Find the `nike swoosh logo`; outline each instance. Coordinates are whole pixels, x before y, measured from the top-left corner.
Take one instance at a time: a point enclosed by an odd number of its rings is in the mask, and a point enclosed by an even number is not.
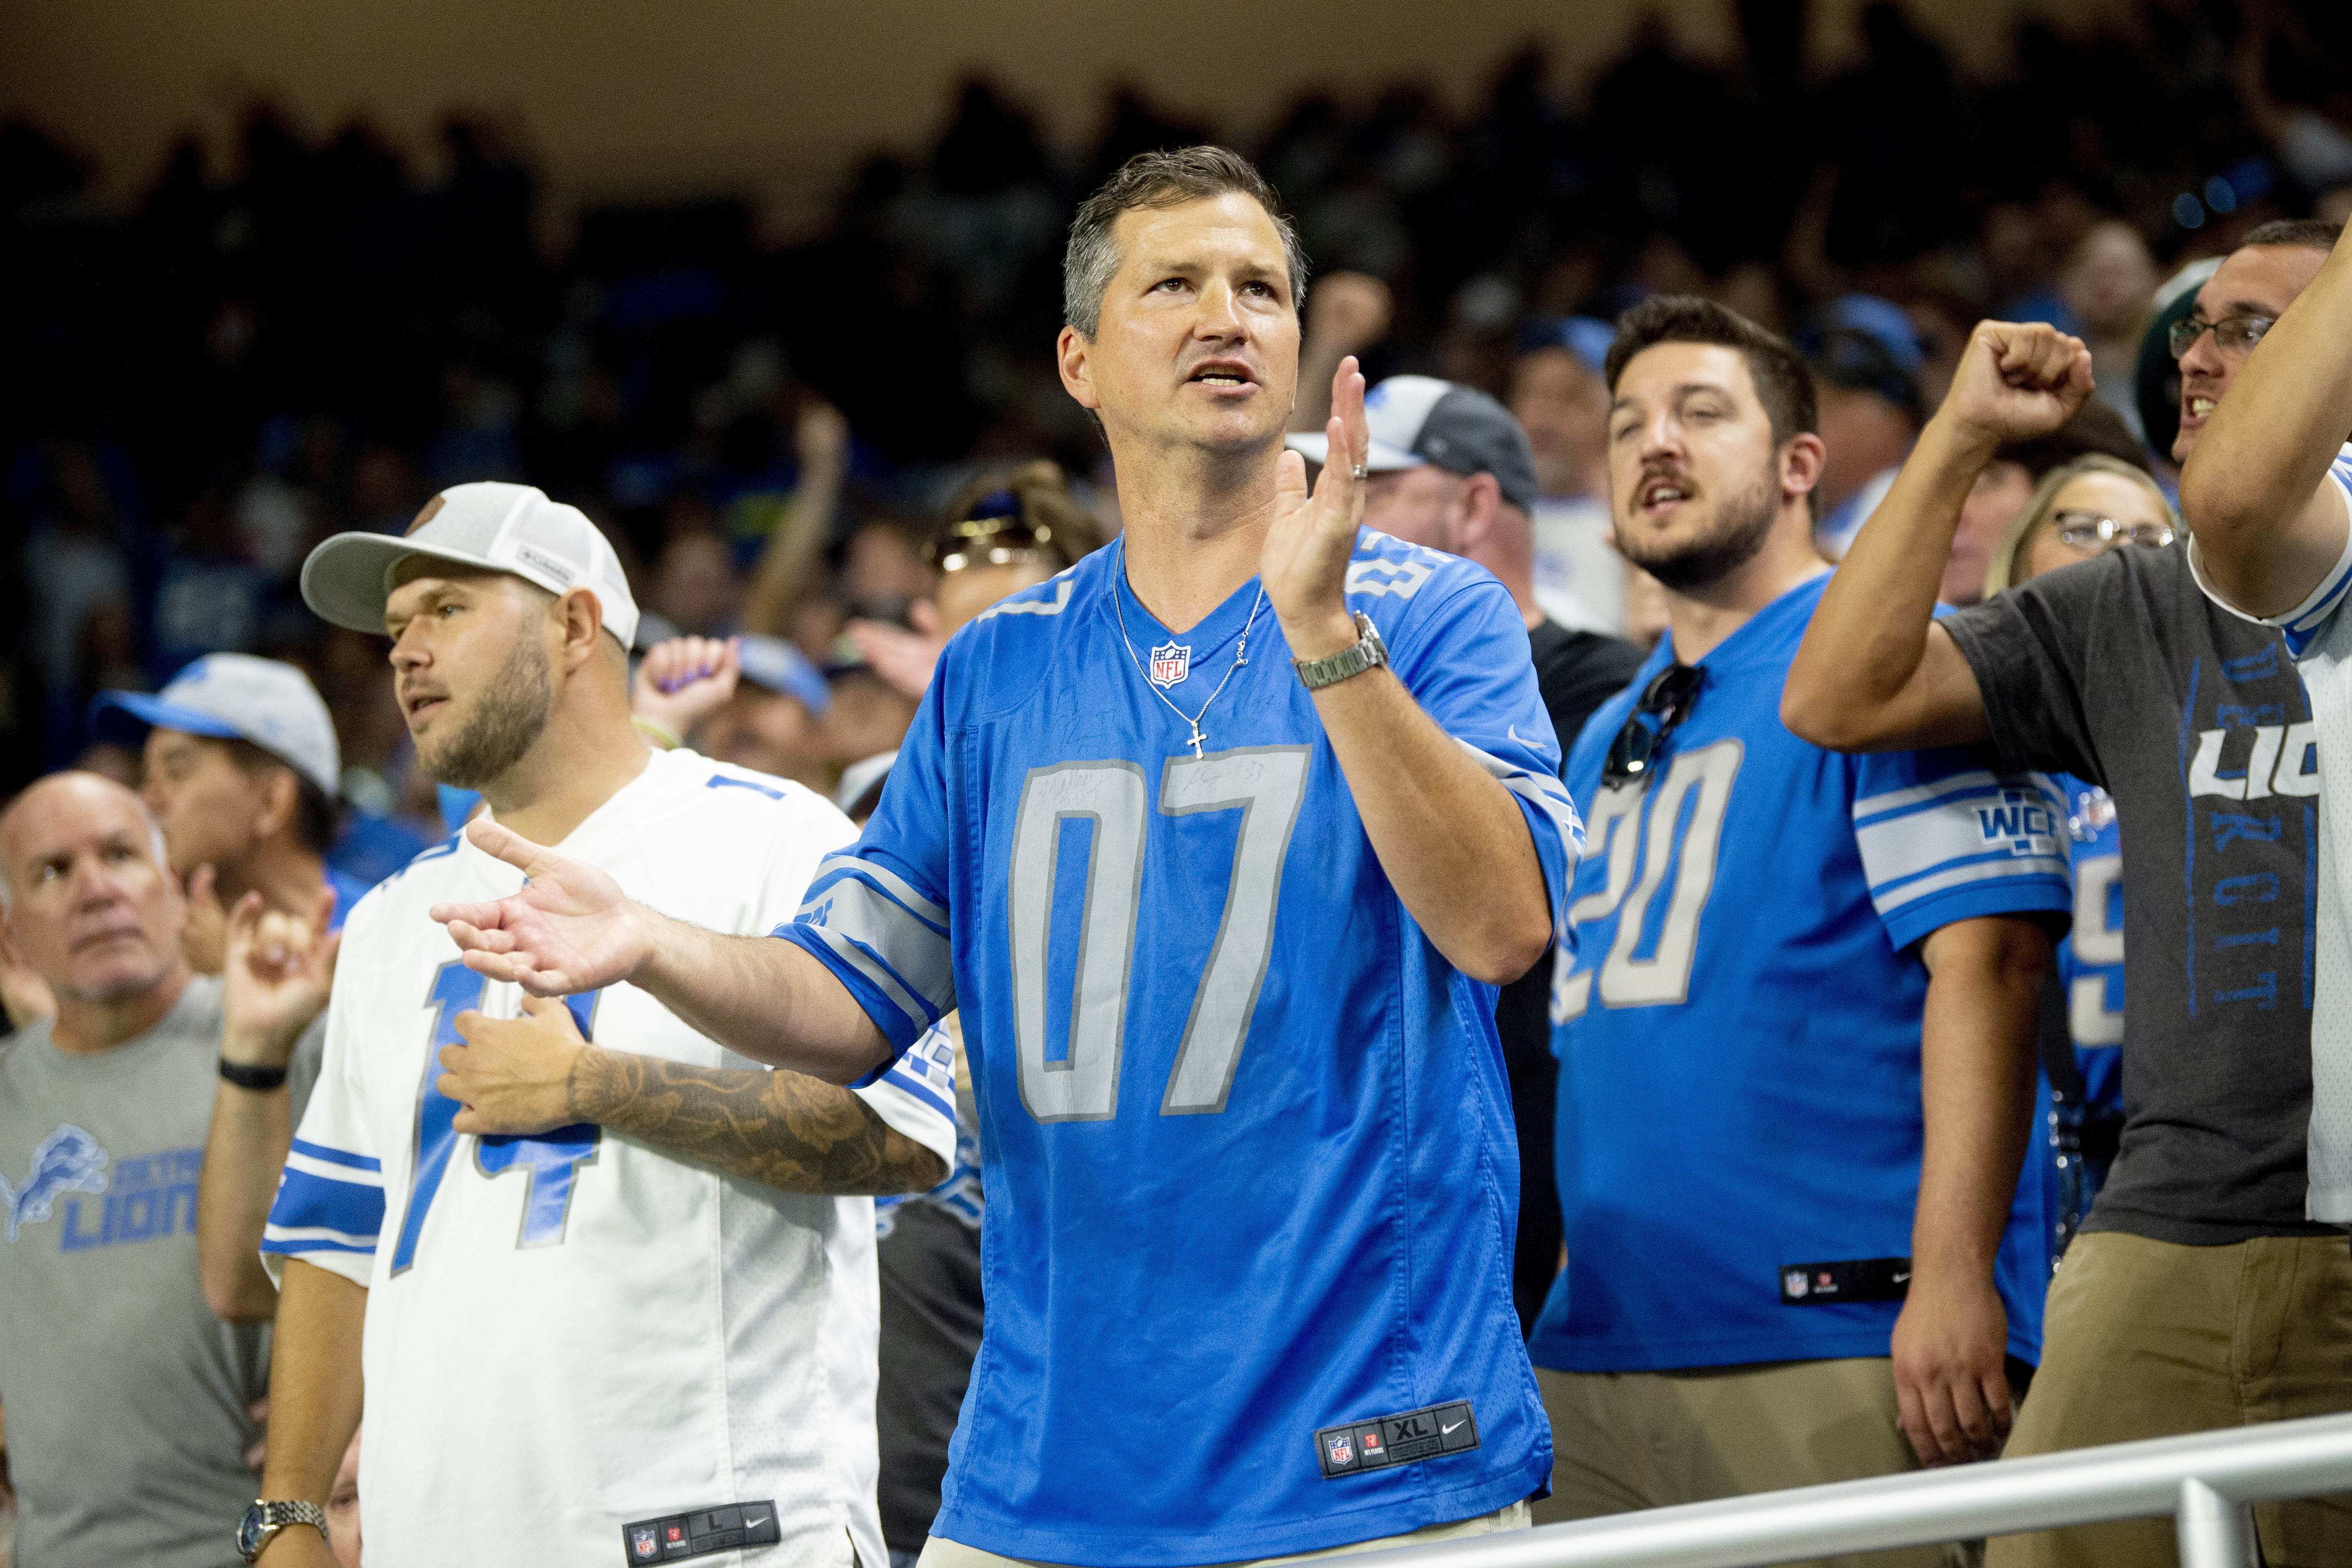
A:
[[[1912,1276],[1909,1272],[1904,1272],[1891,1275],[1892,1282],[1899,1284],[1906,1283]]]
[[[1451,1425],[1441,1426],[1441,1436],[1449,1434],[1467,1423],[1465,1417],[1465,1420],[1456,1422]]]
[[[745,1528],[756,1528],[767,1521],[768,1516],[754,1516],[745,1515],[744,1520]]]

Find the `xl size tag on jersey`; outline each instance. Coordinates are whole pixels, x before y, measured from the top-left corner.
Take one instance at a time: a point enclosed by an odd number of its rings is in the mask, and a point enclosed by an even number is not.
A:
[[[781,1537],[774,1506],[771,1500],[711,1506],[660,1518],[627,1523],[623,1528],[626,1561],[632,1564],[671,1562],[745,1546],[778,1543]]]
[[[1784,1265],[1780,1271],[1781,1303],[1795,1306],[1827,1305],[1853,1302],[1898,1302],[1905,1300],[1912,1270],[1909,1258],[1885,1258]]]
[[[1318,1457],[1325,1479],[1397,1466],[1479,1447],[1480,1438],[1469,1402],[1452,1402],[1396,1415],[1380,1416],[1320,1429],[1314,1435]]]

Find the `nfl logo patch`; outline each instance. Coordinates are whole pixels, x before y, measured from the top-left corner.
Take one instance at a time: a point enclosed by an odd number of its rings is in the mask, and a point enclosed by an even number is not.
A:
[[[1353,1460],[1353,1447],[1347,1434],[1333,1436],[1329,1440],[1329,1449],[1331,1460],[1335,1465],[1347,1465]]]
[[[656,1557],[660,1550],[660,1544],[655,1530],[650,1527],[635,1527],[632,1531],[632,1543],[635,1555],[639,1560],[651,1561]]]
[[[1785,1293],[1791,1299],[1802,1298],[1809,1293],[1809,1281],[1801,1269],[1790,1269],[1784,1272],[1783,1285]]]
[[[1188,678],[1192,650],[1189,645],[1171,644],[1150,648],[1150,679],[1157,687],[1167,688],[1181,683]]]

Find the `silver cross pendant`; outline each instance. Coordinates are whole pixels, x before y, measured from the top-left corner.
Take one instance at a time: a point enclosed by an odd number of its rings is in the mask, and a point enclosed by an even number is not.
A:
[[[1197,759],[1202,755],[1205,735],[1196,721],[1188,721],[1192,725],[1192,731],[1188,742],[1193,749]]]

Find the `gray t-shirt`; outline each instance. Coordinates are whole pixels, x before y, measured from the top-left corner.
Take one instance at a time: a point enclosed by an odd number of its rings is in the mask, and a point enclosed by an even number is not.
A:
[[[220,980],[199,976],[153,1029],[110,1051],[87,1056],[58,1051],[45,1020],[0,1044],[0,1408],[5,1406],[10,1473],[19,1496],[16,1568],[65,1568],[139,1563],[144,1568],[224,1568],[237,1562],[233,1531],[257,1483],[242,1455],[257,1435],[247,1406],[267,1391],[268,1327],[220,1322],[202,1297],[195,1232],[198,1178],[215,1090],[222,1011]],[[296,1124],[319,1066],[316,1027],[298,1050],[291,1083]]]
[[[2112,1173],[2085,1226],[2187,1245],[2225,1244],[2260,1236],[2326,1233],[2305,1219],[2315,962],[2319,773],[2312,707],[2281,632],[2216,607],[2193,582],[2184,547],[2122,549],[2048,574],[1943,620],[1979,680],[2000,768],[2061,771],[2105,788],[2115,801],[2121,836],[2126,943],[2125,1130]]]

